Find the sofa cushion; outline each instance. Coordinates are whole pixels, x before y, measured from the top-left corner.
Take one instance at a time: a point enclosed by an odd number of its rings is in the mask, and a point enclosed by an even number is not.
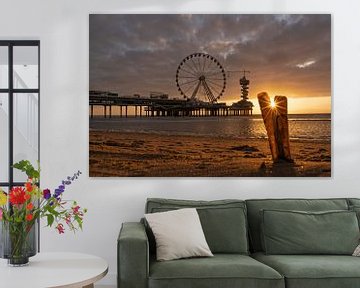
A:
[[[255,287],[260,288],[285,288],[284,279],[277,271],[245,255],[225,254],[215,254],[214,257],[205,259],[203,258],[183,259],[174,261],[158,262],[154,260],[150,261],[149,276],[149,288],[213,288]]]
[[[360,206],[360,198],[348,198],[348,200],[347,198],[348,206]]]
[[[256,253],[251,255],[257,260],[273,268],[285,277],[286,288],[316,288],[320,287],[333,288],[356,288],[360,287],[360,258],[351,256],[335,255],[266,255],[263,253]]]
[[[176,209],[191,207],[197,209],[205,237],[210,249],[214,253],[231,253],[248,254],[247,220],[246,219],[247,215],[246,211],[245,202],[240,200],[227,200],[205,201],[180,200],[164,199],[153,199],[147,199],[146,213],[150,213],[163,212]],[[149,239],[153,238],[149,230]]]
[[[358,206],[351,205],[349,208],[350,211],[354,211],[356,213],[358,221],[359,229],[360,227],[360,205]]]
[[[261,220],[261,216],[260,211],[266,209],[292,210],[307,211],[317,211],[340,210],[348,210],[347,199],[255,199],[253,200],[246,200],[246,204],[247,208],[250,240],[252,251],[262,251],[260,227]]]
[[[325,254],[352,255],[359,242],[359,236],[360,236],[357,217],[355,212],[346,210],[338,211],[312,212],[273,210],[262,210],[262,232],[264,248],[266,254]]]
[[[172,211],[168,211],[160,213],[155,213],[145,214],[145,217],[148,222],[155,237],[157,246],[156,254],[157,260],[161,261],[178,259],[181,258],[213,256],[209,248],[205,238],[197,211],[195,208],[186,208]]]
[[[358,198],[348,198],[347,200],[350,212],[351,211],[355,211],[357,215],[358,219],[359,229],[360,227],[360,199]]]

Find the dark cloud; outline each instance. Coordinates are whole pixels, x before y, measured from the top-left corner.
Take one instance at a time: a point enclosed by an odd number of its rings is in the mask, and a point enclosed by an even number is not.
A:
[[[148,95],[150,91],[162,91],[174,96],[179,96],[176,88],[175,77],[177,66],[184,57],[195,52],[206,52],[216,57],[223,65],[226,70],[251,70],[250,78],[251,82],[250,93],[252,97],[268,87],[281,91],[290,91],[298,96],[331,96],[331,15],[99,15],[90,15],[90,89],[114,90],[123,95],[138,93]],[[222,100],[231,99],[239,93],[238,75],[233,75],[228,81],[228,87]],[[306,63],[312,63],[301,68]]]

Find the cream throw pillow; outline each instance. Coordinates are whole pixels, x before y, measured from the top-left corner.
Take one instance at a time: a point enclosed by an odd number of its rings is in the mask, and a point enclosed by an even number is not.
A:
[[[360,257],[360,243],[355,249],[352,255],[353,256]]]
[[[159,213],[145,214],[145,217],[155,237],[156,242],[157,260],[159,261],[172,260],[182,258],[206,256],[213,256],[206,241],[198,214],[195,208],[186,208],[177,210]]]

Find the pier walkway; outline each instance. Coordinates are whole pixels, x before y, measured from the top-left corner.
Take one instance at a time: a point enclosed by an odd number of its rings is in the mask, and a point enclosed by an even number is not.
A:
[[[243,116],[252,115],[252,106],[246,105],[241,105],[242,100],[229,106],[224,103],[212,103],[174,99],[169,99],[164,97],[148,98],[137,96],[120,97],[115,93],[106,92],[90,91],[89,99],[90,117],[93,118],[94,114],[94,107],[102,107],[102,114],[105,118],[114,116],[119,117],[160,117],[183,117],[187,116],[196,117],[219,116]],[[117,116],[113,114],[114,111],[113,107],[119,107]],[[129,109],[133,109],[133,113],[131,115]]]

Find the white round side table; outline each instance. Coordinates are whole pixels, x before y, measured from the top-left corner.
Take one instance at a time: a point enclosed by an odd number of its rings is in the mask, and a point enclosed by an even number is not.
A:
[[[5,259],[0,259],[0,287],[13,288],[80,288],[80,287],[93,288],[93,284],[105,276],[108,271],[108,265],[106,261],[99,257],[85,254],[64,252],[64,253],[56,252],[58,253],[39,253],[35,256],[30,258],[29,265],[20,267],[9,267]]]

